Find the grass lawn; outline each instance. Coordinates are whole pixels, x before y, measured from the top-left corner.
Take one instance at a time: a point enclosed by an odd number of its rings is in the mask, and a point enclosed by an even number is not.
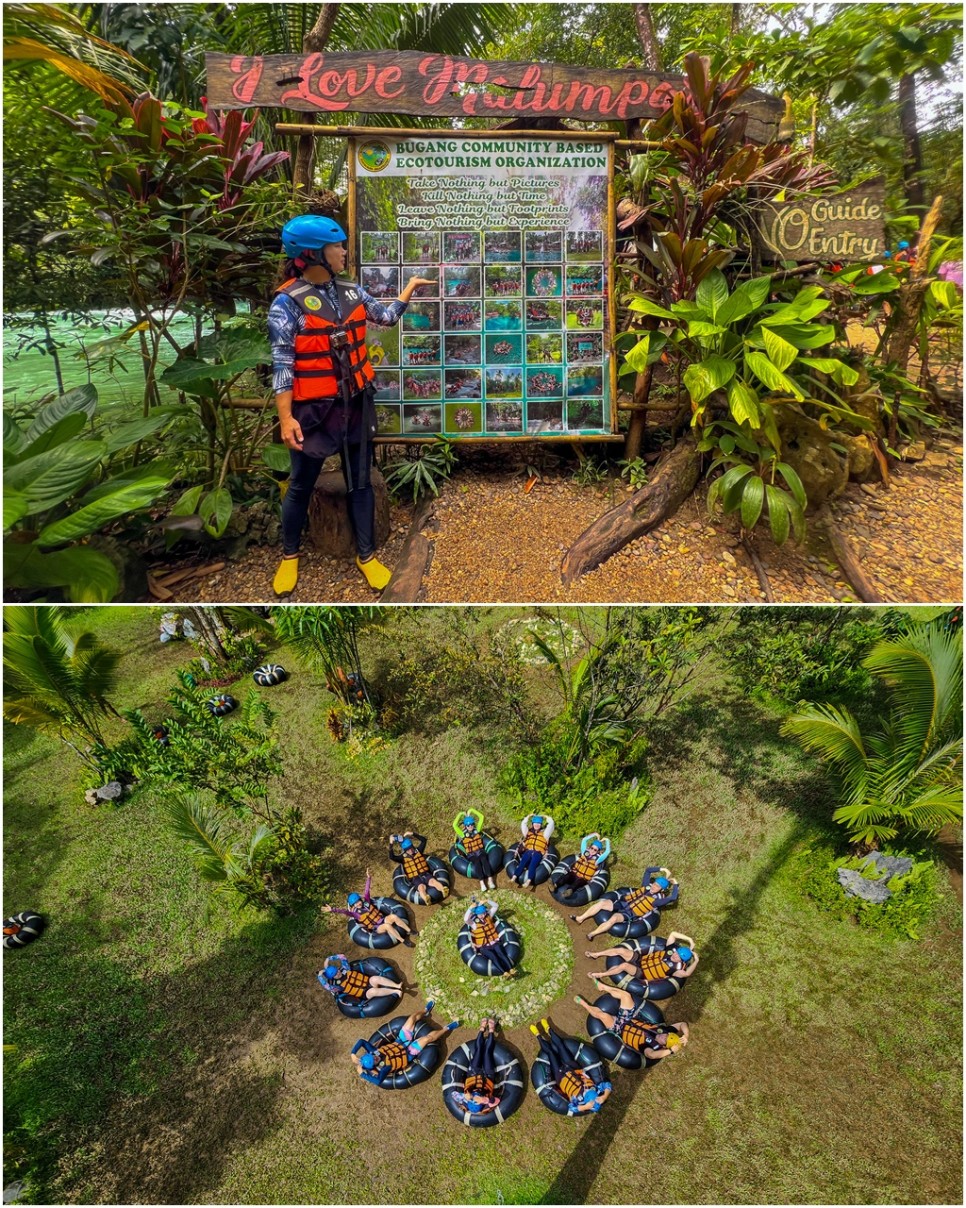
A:
[[[600,1116],[580,1122],[553,1116],[529,1089],[518,1113],[497,1129],[466,1130],[443,1109],[438,1077],[402,1094],[363,1086],[352,1073],[347,1050],[377,1025],[344,1019],[314,981],[325,954],[338,950],[357,957],[340,920],[310,914],[282,921],[253,912],[240,913],[195,874],[184,851],[165,833],[162,790],[140,791],[118,809],[86,807],[80,766],[67,748],[22,728],[5,727],[4,915],[32,907],[49,917],[49,931],[31,949],[4,954],[5,1145],[5,1184],[32,1166],[41,1180],[41,1203],[962,1203],[962,913],[944,876],[941,909],[919,942],[891,939],[825,915],[799,891],[800,850],[822,834],[833,805],[827,783],[797,748],[778,735],[778,716],[731,693],[721,678],[711,677],[680,711],[654,728],[650,757],[654,799],[616,844],[611,885],[634,884],[646,864],[667,864],[682,881],[681,901],[661,925],[693,935],[702,963],[666,1015],[691,1023],[691,1046],[644,1076],[615,1069],[613,1096]],[[334,876],[343,891],[359,888],[370,865],[376,894],[392,892],[386,836],[403,827],[428,835],[428,851],[447,855],[455,812],[474,804],[503,843],[514,840],[520,809],[498,787],[496,772],[507,747],[498,725],[425,726],[353,759],[325,733],[329,696],[320,680],[287,651],[275,654],[293,677],[267,694],[279,713],[286,773],[281,790],[336,841]],[[194,651],[158,644],[155,610],[114,608],[87,612],[86,625],[125,650],[117,703],[160,721],[174,672]],[[447,641],[443,610],[400,610],[385,629],[363,639],[363,663],[374,684],[397,657]],[[535,894],[570,930],[575,958],[570,982],[547,1012],[562,1031],[586,1035],[573,995],[590,990],[584,935],[542,888]],[[415,951],[397,947],[386,954],[410,985],[400,1011],[413,1011],[423,1002],[414,974]],[[530,1069],[537,1043],[522,1022],[505,1034]],[[477,625],[495,628],[521,609],[476,610]],[[456,876],[455,903],[479,887]],[[453,1039],[468,1039],[479,1021],[470,1015]],[[561,855],[573,851],[580,835],[560,834]],[[412,908],[420,931],[437,908]]]

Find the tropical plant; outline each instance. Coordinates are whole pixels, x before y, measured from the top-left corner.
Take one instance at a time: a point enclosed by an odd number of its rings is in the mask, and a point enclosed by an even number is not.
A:
[[[298,651],[303,658],[325,676],[327,688],[346,705],[356,704],[360,690],[369,709],[373,714],[375,707],[362,667],[358,640],[360,631],[382,622],[386,613],[377,607],[276,607],[272,613],[277,637]]]
[[[450,477],[457,462],[457,455],[452,441],[444,437],[436,437],[430,444],[422,444],[414,451],[408,449],[399,459],[388,462],[385,468],[385,479],[390,492],[398,498],[410,493],[414,503],[427,492],[438,497],[441,485]]]
[[[170,425],[177,415],[176,408],[159,408],[97,437],[82,438],[83,429],[94,420],[98,391],[90,385],[73,390],[38,409],[28,427],[19,426],[7,412],[3,416],[4,481],[4,587],[35,592],[53,591],[77,602],[104,602],[116,597],[121,583],[113,560],[83,541],[110,524],[150,507],[162,494],[177,472],[174,466],[158,459],[139,465],[131,456],[141,441]]]
[[[101,645],[93,633],[85,631],[73,636],[69,628],[69,615],[65,609],[56,607],[7,606],[3,612],[4,716],[8,721],[57,736],[87,764],[96,767],[95,749],[104,744],[103,719],[118,714],[109,697],[114,687],[118,653]]]
[[[782,730],[830,764],[836,777],[841,803],[831,816],[847,828],[852,843],[873,848],[906,832],[935,834],[944,826],[962,821],[963,691],[963,634],[935,623],[910,630],[901,640],[879,642],[862,662],[870,673],[883,679],[890,691],[890,708],[880,727],[863,732],[852,713],[830,705],[814,705],[785,719]]]

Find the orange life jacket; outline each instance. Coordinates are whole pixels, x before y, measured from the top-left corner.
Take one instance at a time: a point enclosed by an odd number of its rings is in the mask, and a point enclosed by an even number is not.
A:
[[[338,982],[340,992],[350,998],[359,999],[364,997],[369,986],[369,978],[360,971],[349,968]]]
[[[623,1026],[619,1037],[625,1045],[635,1051],[640,1051],[644,1046],[645,1039],[649,1036],[650,1029],[639,1020],[633,1018]]]
[[[469,834],[464,834],[461,844],[466,855],[471,856],[483,851],[484,843],[483,837],[477,832]]]
[[[640,952],[638,959],[638,964],[641,976],[645,981],[658,980],[669,976],[672,970],[671,965],[664,951],[657,951],[650,953]]]
[[[492,917],[487,914],[472,919],[470,926],[470,937],[474,947],[481,947],[495,943],[500,938]]]
[[[647,893],[646,889],[642,887],[633,890],[625,896],[624,903],[634,916],[642,917],[651,912],[655,906],[655,898]]]
[[[575,876],[584,881],[590,881],[596,874],[598,870],[598,863],[596,857],[585,853],[577,856],[572,867],[572,870]]]
[[[372,902],[363,905],[358,912],[360,916],[358,921],[362,927],[368,932],[374,932],[385,921],[383,915]]]
[[[404,1045],[395,1041],[391,1041],[379,1046],[378,1050],[382,1063],[388,1066],[393,1073],[406,1069],[410,1063],[408,1051]]]
[[[360,392],[375,377],[366,346],[366,314],[359,290],[353,283],[335,279],[341,314],[336,314],[324,294],[318,288],[302,278],[291,278],[275,292],[284,292],[297,304],[304,317],[303,330],[296,333],[294,341],[293,401],[334,398],[339,396],[339,381],[331,347],[331,335],[337,330],[344,330],[348,338],[346,350],[352,373],[351,393]]]
[[[465,1079],[463,1088],[465,1094],[476,1094],[489,1097],[494,1093],[495,1086],[492,1080],[482,1074],[472,1074]]]
[[[529,851],[536,851],[542,854],[547,852],[549,844],[549,840],[543,830],[538,831],[531,826],[528,831],[524,839],[524,850]]]
[[[593,1080],[581,1070],[571,1069],[564,1072],[559,1081],[558,1086],[565,1098],[570,1099],[577,1095],[582,1096],[585,1090],[593,1086]]]
[[[402,853],[402,867],[404,875],[407,879],[412,880],[431,871],[427,859],[415,845]]]

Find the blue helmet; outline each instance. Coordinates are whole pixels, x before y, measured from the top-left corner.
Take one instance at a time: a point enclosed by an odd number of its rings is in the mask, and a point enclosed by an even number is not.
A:
[[[323,970],[324,975],[326,979],[332,981],[336,979],[340,970],[338,965],[332,964],[327,964]]]
[[[472,909],[473,914],[478,916],[483,915],[487,913],[487,909],[485,905],[481,904],[476,904]]]
[[[340,225],[331,218],[314,215],[302,215],[288,221],[282,228],[281,239],[283,250],[288,257],[296,257],[301,252],[307,250],[318,250],[330,244],[346,241],[347,235]]]
[[[908,249],[910,245],[908,240],[900,240],[898,243],[898,249],[903,250]]]
[[[532,825],[539,826],[543,824],[544,820],[543,816],[538,815],[534,815],[531,820]]]
[[[463,819],[462,825],[465,827],[476,826],[475,819],[470,815],[466,815]]]
[[[363,1069],[370,1071],[376,1067],[376,1059],[373,1053],[365,1052],[360,1059],[360,1063]]]
[[[400,845],[402,850],[406,851],[412,848],[413,846],[412,840],[408,838],[403,838]]]
[[[670,883],[667,877],[659,876],[654,879],[654,884],[658,885],[661,889],[665,889],[669,888]]]
[[[351,907],[355,905],[362,900],[361,895],[357,893],[349,893],[347,900],[348,905]]]
[[[691,949],[685,945],[678,945],[676,949],[679,958],[685,962],[689,962],[694,955],[692,949]]]

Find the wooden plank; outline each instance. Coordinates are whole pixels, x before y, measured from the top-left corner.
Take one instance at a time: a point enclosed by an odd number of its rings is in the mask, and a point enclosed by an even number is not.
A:
[[[326,137],[410,139],[414,138],[425,139],[494,139],[523,139],[597,141],[619,143],[617,132],[608,130],[540,129],[523,129],[500,127],[481,129],[378,127],[372,126],[340,126],[279,122],[274,127],[279,134],[298,135],[307,133]],[[656,148],[664,145],[662,141],[648,144]]]
[[[491,115],[507,118],[527,115],[568,117],[587,122],[659,117],[672,105],[674,94],[688,90],[685,76],[634,69],[597,70],[566,65],[512,61],[487,61],[415,51],[366,51],[254,56],[206,53],[207,99],[212,108],[279,107],[320,114],[389,112],[464,118]],[[780,100],[751,89],[743,97],[749,117],[748,137],[767,142],[775,135],[784,108]]]
[[[774,260],[859,262],[878,258],[885,249],[885,195],[882,186],[866,186],[846,193],[817,197],[807,197],[780,203],[760,201],[756,207],[759,239],[763,257]]]

